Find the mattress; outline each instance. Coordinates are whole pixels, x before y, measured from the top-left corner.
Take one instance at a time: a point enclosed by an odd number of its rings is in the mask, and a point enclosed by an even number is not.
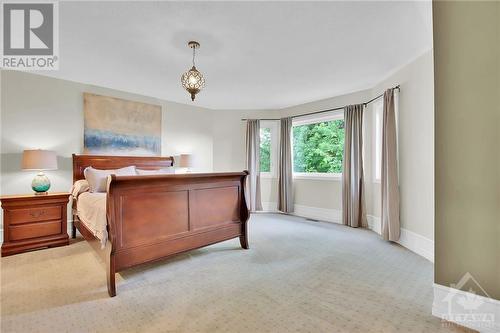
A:
[[[105,247],[108,236],[107,229],[106,206],[106,197],[107,193],[97,193],[85,192],[78,195],[77,202],[77,214],[80,220],[87,228],[90,231],[101,241],[101,247]]]

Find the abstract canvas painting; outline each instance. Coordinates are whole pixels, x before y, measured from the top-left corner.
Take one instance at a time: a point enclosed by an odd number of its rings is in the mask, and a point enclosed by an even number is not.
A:
[[[157,156],[161,154],[161,106],[87,93],[84,93],[84,154],[109,155],[152,156]]]

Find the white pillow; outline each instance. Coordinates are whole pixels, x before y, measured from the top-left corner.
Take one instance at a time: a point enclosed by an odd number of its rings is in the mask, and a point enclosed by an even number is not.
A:
[[[103,170],[99,169],[95,169],[92,167],[87,167],[84,171],[84,175],[89,184],[90,192],[106,192],[107,176],[114,174],[119,176],[136,175],[136,170],[135,166],[129,166],[123,168],[117,169]]]
[[[84,180],[79,180],[74,183],[71,190],[71,193],[74,198],[77,198],[79,194],[89,191],[89,185],[88,181],[83,179]]]
[[[174,167],[167,167],[163,168],[154,170],[138,169],[136,169],[138,175],[158,175],[173,174],[176,172],[175,171]]]

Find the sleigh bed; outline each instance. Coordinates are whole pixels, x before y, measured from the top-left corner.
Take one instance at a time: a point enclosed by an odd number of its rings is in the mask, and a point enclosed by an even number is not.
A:
[[[248,249],[247,222],[249,215],[245,200],[244,183],[248,173],[244,171],[231,173],[196,173],[161,175],[121,176],[112,175],[107,192],[102,194],[105,199],[105,206],[107,239],[103,242],[95,234],[78,216],[78,198],[73,199],[73,239],[77,229],[103,259],[106,264],[108,294],[112,297],[116,295],[115,273],[144,263],[159,260],[183,252],[238,237],[243,248]],[[173,165],[173,157],[133,157],[73,155],[73,183],[84,178],[84,168],[91,166],[97,169],[115,169],[133,165],[138,168],[153,170]]]

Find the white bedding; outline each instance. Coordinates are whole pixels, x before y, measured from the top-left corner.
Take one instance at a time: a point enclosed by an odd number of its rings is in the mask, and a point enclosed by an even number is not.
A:
[[[77,202],[77,213],[80,220],[101,242],[101,245],[104,249],[108,236],[107,232],[106,205],[106,197],[107,193],[97,193],[85,192],[78,195]]]
[[[106,200],[107,192],[97,192],[93,191],[88,180],[78,180],[73,185],[71,191],[72,195],[77,201],[77,214],[80,221],[101,241],[101,245],[104,249],[108,236],[107,229],[106,206]],[[90,171],[107,175],[106,178],[106,187],[103,188],[108,190],[111,179],[108,173],[117,173],[121,170],[121,175],[129,175],[131,169],[135,175],[137,173],[146,175],[155,174],[167,174],[174,173],[173,167],[159,169],[157,170],[136,170],[135,166],[127,167],[115,170],[100,170],[89,167],[85,169],[87,178]],[[94,183],[101,183],[102,179],[96,179]],[[102,185],[96,186],[102,191]]]

